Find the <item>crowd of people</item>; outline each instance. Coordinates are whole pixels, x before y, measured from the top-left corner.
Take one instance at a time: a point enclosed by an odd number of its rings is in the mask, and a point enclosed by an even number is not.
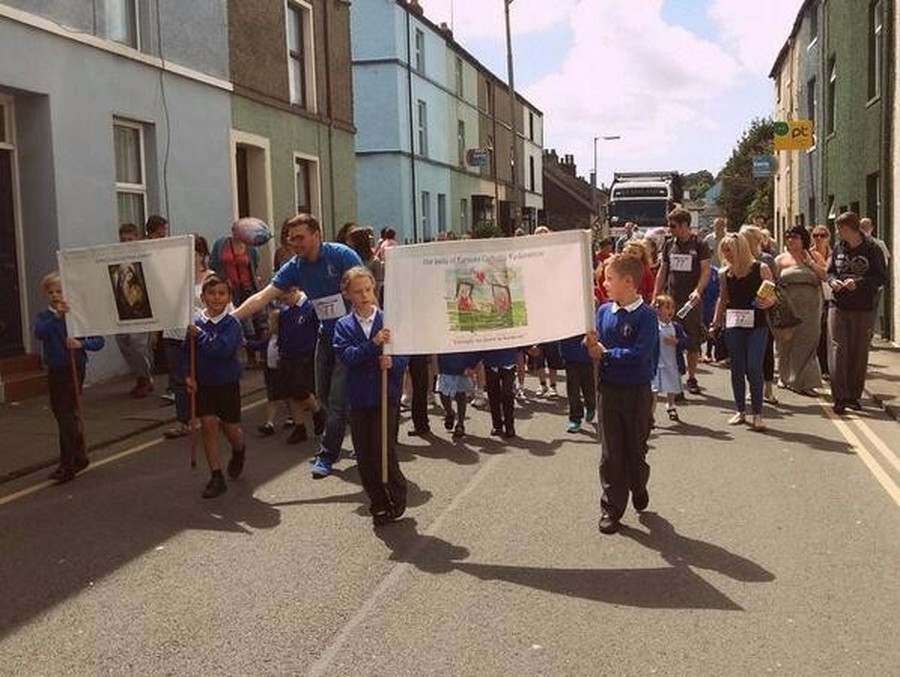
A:
[[[276,272],[267,285],[258,277],[259,252],[233,236],[218,239],[210,250],[204,237],[196,236],[195,323],[163,335],[178,423],[166,436],[179,437],[192,433],[189,401],[193,396],[210,475],[202,497],[215,498],[227,490],[218,447],[220,430],[232,448],[225,472],[234,480],[242,474],[246,457],[245,435],[241,427],[240,382],[242,363],[263,365],[269,402],[258,434],[275,435],[283,412],[290,445],[308,439],[307,416],[319,445],[310,469],[313,479],[327,478],[340,457],[347,427],[375,526],[399,519],[406,509],[406,483],[396,457],[400,407],[411,408],[411,436],[431,436],[428,406],[433,397],[443,408],[443,425],[455,441],[465,439],[467,406],[488,403],[493,437],[515,438],[515,407],[528,405],[524,379],[529,367],[540,376],[539,397],[557,397],[557,370],[565,370],[569,434],[596,420],[601,434],[601,532],[615,533],[629,497],[638,512],[649,505],[647,443],[660,400],[672,425],[681,421],[678,405],[688,393],[702,393],[697,371],[701,361],[717,361],[730,367],[734,412],[726,423],[765,431],[764,402],[776,403],[776,354],[778,386],[817,398],[823,375],[830,376],[835,414],[860,405],[877,300],[886,279],[887,257],[856,214],[844,213],[835,220],[837,239],[832,248],[828,227],[792,227],[779,254],[761,223],[729,231],[721,218],[706,237],[695,232],[689,211],[678,208],[668,214],[668,232],[657,239],[630,223],[620,238],[601,242],[595,256],[596,326],[584,334],[540,345],[432,356],[391,357],[383,353],[392,336],[382,313],[385,251],[397,245],[396,232],[386,227],[376,243],[370,230],[349,223],[327,242],[315,217],[303,213],[284,222],[275,261]],[[68,309],[55,274],[44,280],[50,308],[38,317],[37,330],[51,374],[51,403],[59,424],[60,464],[53,478],[66,483],[87,465],[72,394],[80,388],[87,351],[102,348],[101,337],[67,338],[63,318]],[[383,432],[381,372],[388,371],[387,432]],[[147,390],[144,359],[131,363],[139,378],[134,390]],[[117,339],[125,355],[134,354],[135,339]],[[196,349],[196,370],[187,372],[190,345]],[[120,240],[135,239],[135,227],[120,228]],[[382,467],[382,435],[388,440],[387,467]],[[75,373],[64,358],[68,350],[76,357]]]

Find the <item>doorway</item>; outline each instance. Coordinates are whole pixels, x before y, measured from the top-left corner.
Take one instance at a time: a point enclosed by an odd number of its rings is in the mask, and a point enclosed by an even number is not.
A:
[[[17,238],[15,200],[14,153],[12,147],[11,105],[0,99],[0,289],[4,290],[0,298],[0,358],[23,353],[24,349]]]

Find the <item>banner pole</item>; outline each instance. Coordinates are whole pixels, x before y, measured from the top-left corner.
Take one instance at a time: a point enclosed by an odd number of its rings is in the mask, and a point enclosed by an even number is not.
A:
[[[388,428],[388,370],[383,368],[381,370],[381,468],[382,470],[381,475],[382,483],[386,486],[388,483],[388,438],[389,433]]]
[[[197,456],[196,445],[197,427],[196,423],[197,415],[196,388],[197,390],[196,375],[196,337],[188,332],[190,362],[189,367],[190,378],[193,385],[190,391],[190,459],[191,468],[195,469],[197,465]]]
[[[78,432],[80,436],[81,447],[80,451],[86,461],[88,457],[88,448],[86,436],[86,428],[84,418],[84,412],[83,401],[77,366],[76,353],[76,349],[70,348],[69,350],[74,392],[75,398],[76,410],[78,417]]]

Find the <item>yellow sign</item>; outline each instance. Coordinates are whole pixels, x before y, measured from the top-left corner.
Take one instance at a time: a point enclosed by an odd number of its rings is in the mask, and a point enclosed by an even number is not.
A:
[[[776,151],[787,150],[805,150],[811,148],[815,145],[814,132],[814,124],[812,120],[792,120],[794,121],[779,122],[775,123],[774,130],[774,148]]]

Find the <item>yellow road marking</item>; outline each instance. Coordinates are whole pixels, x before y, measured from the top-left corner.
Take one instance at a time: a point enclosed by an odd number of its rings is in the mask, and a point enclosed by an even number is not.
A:
[[[883,457],[893,466],[895,470],[900,471],[900,459],[894,453],[868,425],[861,419],[853,415],[851,419],[862,432],[867,439],[880,451]]]
[[[95,470],[105,465],[144,451],[164,442],[168,439],[162,436],[96,461],[92,461],[90,465],[81,473],[82,475]],[[34,485],[0,498],[0,506],[8,504],[49,487],[56,486],[56,483],[50,480],[44,480]],[[257,400],[241,407],[241,412],[263,405],[267,400]]]

